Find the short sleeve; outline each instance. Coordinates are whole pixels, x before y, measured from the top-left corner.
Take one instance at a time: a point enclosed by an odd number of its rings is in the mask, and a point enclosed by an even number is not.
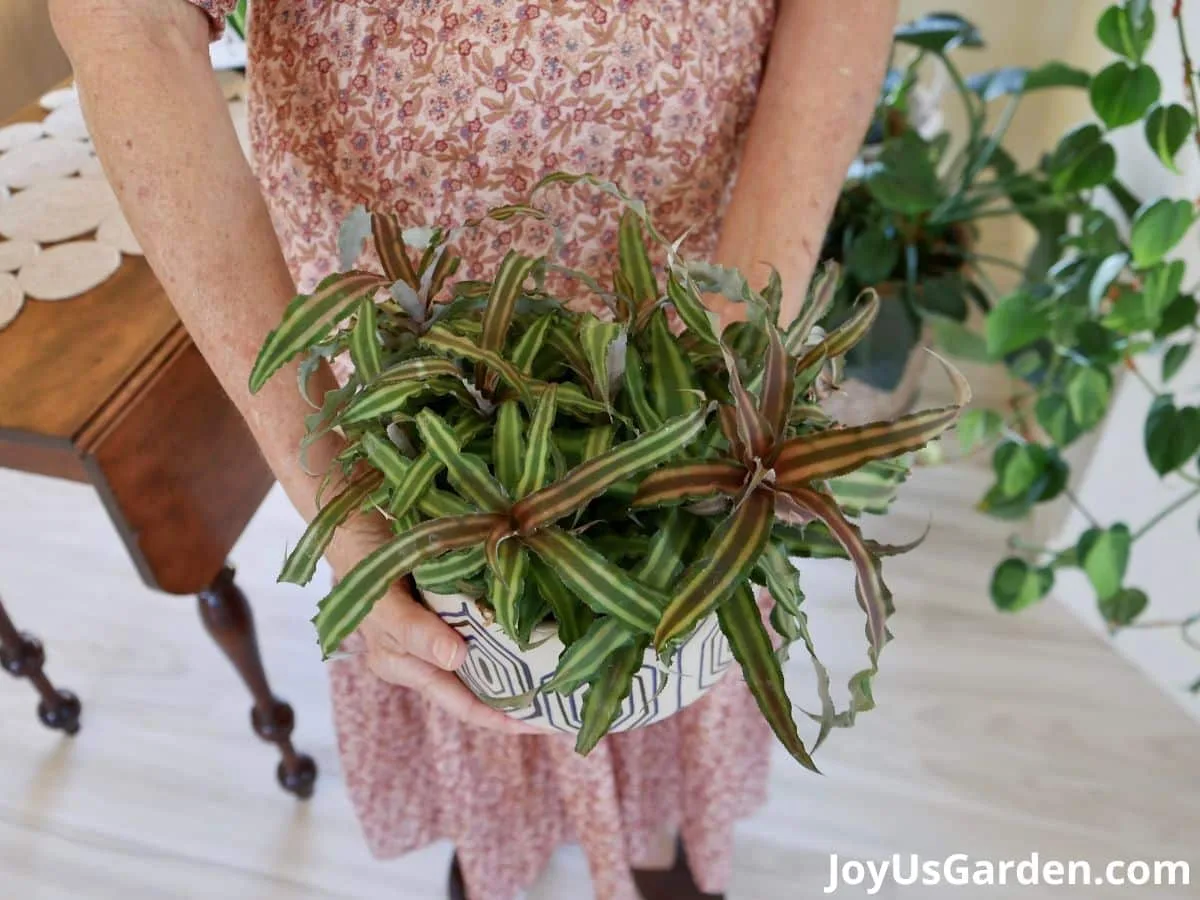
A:
[[[217,40],[223,33],[227,16],[231,14],[237,6],[238,0],[187,0],[206,14],[210,21],[210,35],[212,40]]]

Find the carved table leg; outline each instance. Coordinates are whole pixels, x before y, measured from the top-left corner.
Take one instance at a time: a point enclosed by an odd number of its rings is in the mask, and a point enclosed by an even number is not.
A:
[[[0,601],[0,667],[15,677],[29,679],[41,696],[38,708],[38,715],[43,724],[50,728],[60,730],[69,735],[75,735],[80,729],[81,704],[77,697],[69,691],[56,689],[43,672],[45,653],[41,643],[30,635],[18,632]]]
[[[226,565],[210,587],[198,595],[200,615],[207,630],[237,670],[251,693],[254,703],[251,713],[251,723],[254,730],[263,740],[276,744],[280,748],[282,759],[277,769],[277,778],[283,788],[301,798],[307,799],[313,793],[317,771],[315,763],[310,756],[296,753],[290,738],[294,724],[294,714],[290,705],[276,698],[271,692],[260,656],[252,612],[247,599],[235,583],[233,568]]]

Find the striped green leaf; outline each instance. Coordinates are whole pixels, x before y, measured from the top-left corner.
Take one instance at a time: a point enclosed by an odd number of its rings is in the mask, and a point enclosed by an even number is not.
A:
[[[848,521],[832,499],[814,490],[802,487],[790,490],[789,494],[793,500],[821,521],[844,547],[856,570],[856,590],[861,604],[867,616],[867,636],[873,652],[878,654],[889,639],[886,622],[891,612],[891,594],[883,581],[879,559],[863,539],[858,529]]]
[[[521,336],[514,347],[510,357],[511,363],[524,375],[531,375],[533,364],[545,343],[548,332],[556,320],[556,316],[545,314],[536,318]]]
[[[835,299],[841,276],[840,268],[834,261],[827,262],[815,279],[811,290],[795,321],[791,323],[780,323],[787,328],[785,344],[790,356],[797,357],[801,355],[812,330],[824,317]]]
[[[518,540],[511,539],[500,542],[489,566],[487,581],[487,597],[495,612],[497,625],[508,635],[517,639],[517,610],[518,602],[525,588],[525,575],[529,560],[528,553]]]
[[[751,462],[747,449],[743,443],[739,433],[737,413],[734,406],[727,404],[719,404],[718,409],[718,420],[720,431],[728,442],[731,456],[746,463]]]
[[[613,271],[613,290],[616,300],[616,306],[614,313],[617,320],[626,323],[634,321],[636,317],[636,304],[633,298],[635,293],[634,288],[619,268]]]
[[[701,409],[688,415],[671,420],[659,428],[619,445],[606,453],[588,460],[575,468],[562,478],[518,501],[512,508],[512,516],[522,534],[527,534],[580,509],[611,486],[677,456],[698,436],[704,426],[708,410]]]
[[[592,375],[600,400],[607,405],[611,402],[610,391],[610,375],[609,356],[615,342],[622,338],[623,330],[619,324],[604,322],[588,314],[583,319],[580,328],[580,340],[583,351],[588,361]]]
[[[695,562],[688,566],[678,580],[671,602],[655,628],[654,647],[661,651],[666,644],[684,635],[728,598],[736,586],[746,581],[766,546],[774,520],[774,496],[766,491],[756,491],[748,496],[710,537]]]
[[[777,541],[770,541],[765,547],[756,567],[757,571],[777,605],[792,617],[801,616],[801,608],[804,598],[799,579],[799,572],[792,563],[783,544]]]
[[[517,302],[522,293],[524,283],[537,262],[536,258],[524,256],[511,249],[505,256],[493,281],[483,319],[482,349],[499,353],[504,347]]]
[[[584,460],[594,459],[606,453],[612,448],[616,435],[616,429],[614,425],[606,423],[589,428],[585,433],[582,454]]]
[[[775,323],[779,320],[783,296],[783,289],[781,275],[775,267],[771,266],[767,285],[762,292],[762,297],[767,307],[769,314],[768,322]]]
[[[443,289],[447,280],[453,276],[461,265],[462,258],[447,251],[439,255],[431,271],[422,276],[422,286],[428,285],[424,294],[427,303],[432,303]]]
[[[550,384],[540,397],[534,411],[528,432],[520,475],[513,496],[519,500],[540,489],[546,484],[551,449],[552,431],[556,413],[557,385]]]
[[[686,271],[680,267],[672,270],[668,280],[668,296],[690,334],[694,335],[706,345],[713,346],[718,345],[716,318],[703,303],[698,290]]]
[[[559,383],[555,385],[557,389],[557,407],[559,411],[583,418],[591,418],[598,414],[607,414],[611,411],[605,404],[588,396],[578,385],[567,383]],[[549,386],[546,382],[533,381],[528,384],[530,391],[535,398],[540,398]]]
[[[699,524],[698,517],[673,509],[662,528],[656,532],[651,542],[649,551],[634,573],[634,578],[656,589],[665,590],[673,584],[681,566],[686,551]]]
[[[430,487],[425,491],[418,504],[420,511],[429,518],[438,518],[465,515],[470,514],[475,511],[471,505],[454,494],[435,487]],[[426,457],[422,456],[417,460],[417,464]],[[440,463],[437,463],[438,471],[440,471]]]
[[[415,508],[430,517],[440,517],[462,515],[474,510],[460,498],[432,487],[433,481],[442,470],[442,464],[436,456],[426,451],[414,460],[410,469],[396,485],[389,510],[390,514],[397,518],[402,518]],[[454,435],[459,448],[470,440],[489,425],[485,420],[465,417],[454,424]]]
[[[547,343],[562,356],[568,367],[578,375],[578,379],[587,389],[589,394],[594,394],[596,386],[591,382],[591,370],[573,325],[564,320],[556,320],[553,327],[549,329],[546,337]]]
[[[366,431],[361,438],[361,444],[371,464],[382,473],[388,485],[394,488],[405,481],[413,466],[413,461],[403,456],[391,441],[372,431]]]
[[[586,634],[566,648],[560,656],[554,675],[543,687],[544,691],[570,695],[585,683],[597,677],[608,664],[613,654],[635,641],[637,634],[620,621],[611,617],[603,617],[594,620]]]
[[[392,281],[401,281],[415,291],[419,288],[419,280],[408,253],[399,219],[395,215],[375,213],[371,216],[372,234],[376,250],[388,279]]]
[[[869,513],[879,515],[886,514],[899,492],[899,487],[909,476],[911,456],[906,455],[898,459],[874,461],[844,475],[828,480],[827,489],[841,508],[850,515]]]
[[[701,462],[686,461],[667,465],[647,475],[641,482],[632,505],[638,508],[676,504],[712,498],[716,496],[735,496],[742,492],[749,478],[749,472],[744,466],[730,461],[714,460]]]
[[[338,424],[343,426],[361,423],[408,412],[409,404],[418,398],[430,394],[457,395],[462,392],[462,384],[443,378],[414,381],[388,382],[377,382],[369,386],[355,396],[338,418]]]
[[[417,414],[415,421],[422,440],[428,452],[438,459],[455,489],[466,499],[481,509],[493,511],[507,510],[510,502],[502,486],[494,480],[482,461],[477,457],[461,452],[459,439],[452,428],[439,416],[427,407]]]
[[[582,724],[578,734],[575,749],[578,754],[586,756],[607,733],[619,715],[623,701],[630,693],[634,677],[641,666],[646,642],[643,640],[615,652],[604,671],[592,681],[584,697],[581,716]]]
[[[880,301],[878,294],[872,290],[866,290],[855,311],[850,318],[820,341],[802,353],[797,364],[797,370],[803,370],[812,365],[822,353],[829,361],[845,355],[849,350],[863,339],[870,330],[878,316]]]
[[[413,381],[421,381],[439,377],[458,379],[462,374],[457,366],[449,360],[436,357],[410,359],[383,370],[377,379],[377,383],[401,383]]]
[[[547,213],[542,209],[526,204],[510,204],[492,208],[487,212],[487,217],[493,220],[503,222],[519,217],[527,217],[542,221],[547,217]]]
[[[529,648],[533,645],[535,629],[544,622],[553,626],[553,621],[548,618],[551,611],[549,604],[541,594],[535,581],[530,577],[527,568],[524,584],[524,589],[518,597],[516,607],[516,627],[515,640],[522,649]],[[527,558],[532,562],[532,557],[527,554]]]
[[[796,383],[794,377],[794,366],[792,360],[788,357],[778,330],[768,323],[768,349],[762,372],[759,407],[763,417],[770,429],[773,440],[782,440],[785,436],[792,408]]]
[[[661,611],[666,605],[666,598],[660,593],[639,582],[586,545],[583,541],[556,527],[550,526],[524,538],[524,542],[556,573],[566,587],[595,612],[617,618],[633,629],[646,634],[652,633],[657,625]]]
[[[747,583],[739,585],[730,598],[717,609],[720,626],[730,644],[730,648],[761,711],[779,740],[795,760],[814,772],[818,771],[797,730],[785,684],[781,664],[762,619],[752,591]]]
[[[640,354],[632,344],[627,347],[624,392],[624,396],[628,402],[630,411],[639,429],[644,432],[652,431],[661,426],[663,421],[650,402],[646,386],[645,370]]]
[[[327,657],[353,632],[388,589],[400,579],[410,574],[415,566],[449,552],[482,542],[495,526],[497,519],[495,515],[478,514],[424,522],[370,554],[341,579],[320,603],[314,620],[323,654]]]
[[[321,508],[309,524],[297,545],[288,555],[278,579],[282,583],[305,585],[311,580],[317,565],[335,534],[338,527],[344,523],[381,484],[381,477],[373,473],[350,484]]]
[[[703,404],[698,392],[699,386],[694,369],[681,350],[677,340],[671,332],[664,312],[658,309],[651,318],[648,326],[651,350],[649,372],[648,392],[659,416],[664,420],[695,411]]]
[[[497,479],[510,495],[515,496],[524,469],[525,451],[523,435],[524,429],[524,422],[519,404],[514,400],[508,400],[501,403],[497,411],[495,428],[493,436],[493,462]]]
[[[769,455],[774,439],[770,425],[763,416],[754,397],[747,391],[742,382],[735,357],[726,348],[725,353],[726,366],[729,377],[729,386],[734,402],[733,411],[739,445],[746,450],[752,459],[765,460]]]
[[[402,518],[419,505],[430,490],[435,478],[442,470],[442,465],[439,459],[426,451],[417,458],[395,487],[389,507],[389,513],[396,518]]]
[[[285,311],[280,325],[268,334],[259,352],[249,377],[249,388],[252,393],[259,391],[270,377],[297,354],[327,339],[334,326],[352,314],[362,299],[372,297],[385,283],[382,278],[371,273],[353,271],[347,273],[331,275],[320,283],[313,293],[295,297]]]
[[[808,616],[801,610],[796,616],[790,618],[797,636],[789,641],[798,639],[802,641],[813,666],[818,695],[821,703],[821,712],[817,715],[808,712],[809,718],[820,723],[820,730],[813,744],[812,752],[816,752],[823,743],[833,727],[849,727],[853,725],[854,716],[864,708],[853,703],[856,696],[854,683],[855,679],[851,679],[851,691],[852,705],[846,715],[838,715],[831,691],[831,680],[828,670],[818,655],[808,625]],[[873,668],[869,674],[873,675],[877,670]],[[869,677],[867,684],[869,689]]]
[[[360,301],[355,325],[350,334],[350,352],[352,361],[361,379],[365,382],[371,382],[379,375],[382,367],[381,348],[377,334],[376,307],[371,297],[364,297]]]
[[[469,580],[484,570],[487,564],[484,548],[480,545],[450,552],[436,559],[420,564],[414,568],[413,576],[417,583],[422,588],[454,584]]]
[[[590,609],[570,592],[551,568],[539,558],[535,557],[530,560],[529,574],[539,593],[549,606],[558,626],[558,636],[566,647],[570,647],[586,633],[594,618]]]
[[[813,418],[815,414],[824,415],[818,405],[807,403],[807,395],[824,369],[828,358],[823,351],[810,357],[808,364],[802,368],[797,366],[796,371],[793,409],[790,418],[794,423],[798,418],[804,422]]]
[[[621,216],[618,231],[618,254],[619,268],[636,308],[640,309],[657,301],[659,296],[658,288],[651,260],[646,248],[640,220],[633,212],[627,209]]]
[[[908,415],[894,420],[812,433],[787,440],[779,448],[773,464],[779,486],[789,488],[850,473],[873,461],[892,459],[916,450],[937,437],[953,424],[962,411],[960,406],[951,406]]]
[[[532,396],[529,390],[529,381],[517,368],[495,352],[483,349],[468,338],[454,333],[439,325],[430,329],[420,340],[421,345],[434,350],[451,354],[475,362],[494,373],[510,387],[516,390],[528,407],[532,407]],[[481,384],[485,381],[477,376],[477,382]]]

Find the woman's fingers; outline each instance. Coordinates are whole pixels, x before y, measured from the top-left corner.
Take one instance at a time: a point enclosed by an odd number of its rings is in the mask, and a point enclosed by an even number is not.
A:
[[[466,659],[466,646],[461,637],[435,614],[413,600],[406,590],[397,588],[388,592],[374,607],[361,627],[369,642],[396,653],[408,654],[440,668],[451,671],[457,669]]]
[[[407,687],[420,693],[428,700],[459,720],[472,726],[509,734],[542,734],[541,730],[515,720],[481,702],[456,676],[410,655],[375,647],[368,655],[368,665],[376,676],[387,682]]]

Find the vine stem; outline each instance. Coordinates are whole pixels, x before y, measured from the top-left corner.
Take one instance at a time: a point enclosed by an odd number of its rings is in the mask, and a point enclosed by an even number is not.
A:
[[[1172,10],[1172,15],[1175,21],[1178,39],[1183,60],[1185,82],[1191,102],[1195,125],[1193,136],[1199,148],[1200,146],[1200,101],[1198,97],[1195,80],[1195,71],[1187,42],[1182,11],[1182,0],[1175,0]]]
[[[1154,516],[1133,534],[1131,540],[1135,542],[1166,518],[1189,503],[1200,495],[1200,487],[1196,487],[1170,504]]]
[[[1156,399],[1161,393],[1145,375],[1140,370],[1132,358],[1127,358],[1125,361],[1126,369],[1132,373]]]

